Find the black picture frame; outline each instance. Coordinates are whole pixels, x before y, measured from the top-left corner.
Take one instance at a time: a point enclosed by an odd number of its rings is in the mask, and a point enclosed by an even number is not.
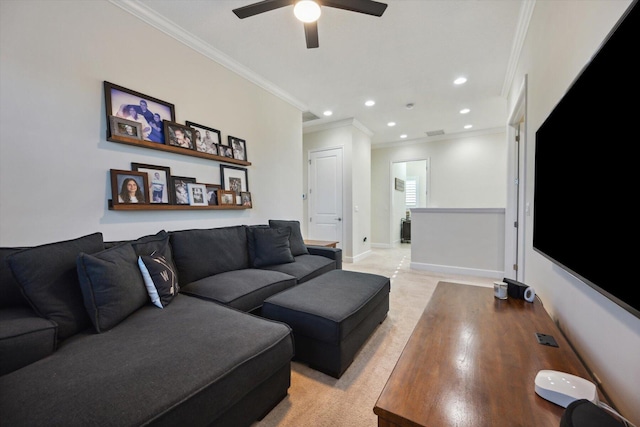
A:
[[[163,144],[165,143],[164,128],[161,124],[164,120],[175,121],[175,105],[159,99],[106,81],[103,82],[107,120],[107,139],[120,138],[111,129],[110,115],[141,123],[142,129],[142,140]],[[138,114],[138,118],[132,118],[131,113],[131,108]],[[157,120],[156,115],[160,117],[160,121]]]
[[[208,153],[208,154],[219,155],[218,147],[221,142],[221,131],[214,128],[209,127],[186,120],[185,124],[195,130],[194,141],[194,146],[196,151]],[[200,134],[200,139],[198,138],[198,134]]]
[[[205,188],[206,186],[208,205],[211,206],[217,206],[218,204],[218,191],[222,189],[222,186],[217,184],[209,184],[205,183]]]
[[[233,151],[231,147],[226,145],[221,145],[218,146],[219,154],[219,156],[233,159]]]
[[[195,133],[194,129],[188,126],[175,122],[165,120],[163,123],[164,127],[165,143],[169,145],[195,151],[194,135]],[[183,136],[179,136],[181,132]]]
[[[232,155],[234,159],[243,161],[247,161],[246,143],[247,142],[243,139],[228,135],[228,144],[232,149]]]
[[[142,172],[114,169],[110,169],[110,175],[112,195],[112,205],[123,204],[148,204],[148,178],[147,173]],[[136,184],[138,188],[137,197],[138,201],[133,202],[128,200],[126,195],[127,187],[127,182],[132,179]]]
[[[189,205],[189,201],[187,183],[196,183],[196,178],[190,177],[171,176],[172,199],[172,204],[179,205]]]
[[[131,164],[132,170],[147,173],[148,177],[148,188],[149,202],[152,204],[170,204],[172,199],[171,172],[169,167],[156,165],[145,164],[132,162]],[[157,173],[160,176],[156,176]]]
[[[241,204],[241,192],[249,192],[248,175],[248,170],[245,168],[226,165],[220,165],[221,183],[223,190],[232,191],[236,194],[236,204]]]
[[[251,192],[241,192],[241,205],[244,207],[248,208],[252,208],[253,206],[252,201]]]

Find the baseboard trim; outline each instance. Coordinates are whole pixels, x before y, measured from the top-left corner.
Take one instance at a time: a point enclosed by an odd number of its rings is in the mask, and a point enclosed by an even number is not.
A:
[[[504,277],[504,271],[499,271],[478,269],[474,269],[462,267],[438,265],[422,263],[411,262],[410,269],[429,271],[450,274],[455,274],[471,276],[485,277],[499,279]]]
[[[345,257],[343,258],[343,262],[352,263],[360,261],[366,258],[372,254],[372,250],[368,250],[354,257]]]
[[[380,248],[389,249],[394,247],[394,245],[393,244],[379,243],[372,243],[369,245],[373,248]]]

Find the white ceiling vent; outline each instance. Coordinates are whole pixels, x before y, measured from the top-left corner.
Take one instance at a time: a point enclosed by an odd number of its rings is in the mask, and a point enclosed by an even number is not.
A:
[[[434,131],[427,131],[426,134],[430,137],[435,136],[444,135],[444,130],[436,130]]]
[[[307,112],[303,112],[302,118],[304,123],[305,122],[306,122],[319,119],[319,117],[309,111],[305,111]]]

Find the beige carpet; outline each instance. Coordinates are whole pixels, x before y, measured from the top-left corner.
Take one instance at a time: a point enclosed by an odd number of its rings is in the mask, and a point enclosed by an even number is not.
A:
[[[493,279],[476,277],[443,275],[410,269],[410,244],[402,244],[393,249],[374,249],[372,255],[357,263],[345,263],[342,269],[383,275],[391,278],[390,308],[387,318],[375,331],[356,356],[355,360],[339,380],[309,368],[303,363],[293,362],[291,384],[288,395],[260,422],[254,423],[253,427],[342,427],[377,426],[377,418],[372,410],[419,318],[439,281],[453,281],[484,286],[492,286]]]

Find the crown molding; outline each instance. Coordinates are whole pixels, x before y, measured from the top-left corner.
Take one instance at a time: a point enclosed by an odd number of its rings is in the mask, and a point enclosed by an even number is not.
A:
[[[365,133],[367,136],[371,137],[375,134],[355,118],[354,118],[325,122],[317,124],[313,124],[307,123],[303,125],[303,134],[311,133],[316,132],[343,127],[351,126]]]
[[[302,102],[298,100],[274,84],[260,76],[248,68],[234,60],[230,57],[199,38],[195,36],[188,31],[163,17],[137,0],[107,0],[111,3],[117,6],[146,23],[180,42],[199,53],[212,60],[249,81],[290,104],[301,111],[307,111],[308,107]]]
[[[529,25],[533,12],[535,6],[536,0],[527,0],[522,2],[514,39],[512,46],[504,82],[502,87],[501,96],[506,98],[510,89],[513,80],[515,75],[517,66],[522,50],[527,33]]]

